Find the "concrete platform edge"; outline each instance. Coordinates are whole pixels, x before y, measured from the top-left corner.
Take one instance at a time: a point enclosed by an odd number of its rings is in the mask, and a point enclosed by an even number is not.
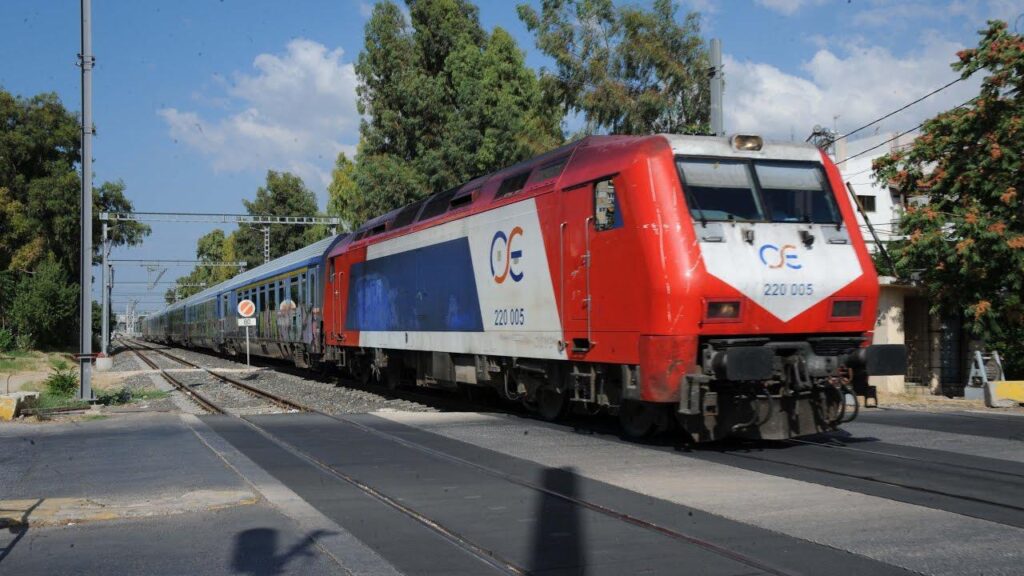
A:
[[[353,576],[400,576],[401,572],[349,532],[331,520],[235,448],[199,418],[191,414],[181,414],[182,420],[202,442],[271,504],[303,530],[320,532],[325,535],[318,539],[315,545]]]

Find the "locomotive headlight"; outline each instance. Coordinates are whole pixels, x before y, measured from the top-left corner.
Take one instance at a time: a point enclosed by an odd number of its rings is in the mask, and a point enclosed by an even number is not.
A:
[[[732,145],[735,150],[748,151],[760,151],[763,146],[763,140],[760,136],[752,135],[743,135],[737,134],[732,137]]]
[[[837,299],[832,301],[831,314],[832,319],[857,319],[861,317],[863,304],[862,300],[841,300]]]
[[[717,320],[738,319],[740,314],[740,307],[741,303],[738,301],[714,301],[707,304],[706,317],[709,320]]]

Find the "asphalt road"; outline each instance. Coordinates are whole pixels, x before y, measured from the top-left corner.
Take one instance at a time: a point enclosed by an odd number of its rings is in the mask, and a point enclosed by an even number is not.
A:
[[[72,502],[100,513],[83,521],[43,521],[0,531],[0,574],[547,574],[718,574],[725,575],[1024,574],[1024,417],[963,412],[938,414],[873,409],[838,433],[790,442],[718,444],[688,451],[667,438],[644,444],[623,441],[603,421],[551,424],[503,413],[391,411],[333,417],[309,413],[197,417],[170,412],[117,415],[105,421],[0,428],[0,500],[9,508],[20,502]]]

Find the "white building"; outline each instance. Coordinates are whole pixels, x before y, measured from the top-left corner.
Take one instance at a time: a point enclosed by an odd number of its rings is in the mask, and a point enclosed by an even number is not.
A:
[[[901,343],[906,345],[908,354],[908,369],[904,376],[873,377],[871,383],[887,393],[956,393],[966,381],[966,365],[970,344],[965,338],[960,315],[936,316],[930,314],[928,301],[908,279],[896,279],[884,263],[885,258],[876,258],[881,287],[879,306],[874,335],[874,343]],[[896,225],[906,204],[921,201],[914,197],[902,197],[883,183],[875,183],[871,166],[874,159],[910,145],[916,136],[907,135],[886,143],[897,135],[890,133],[881,133],[852,141],[841,140],[836,143],[834,153],[843,178],[863,209],[863,215],[858,211],[857,220],[863,235],[873,253],[879,252],[879,244],[900,239]]]

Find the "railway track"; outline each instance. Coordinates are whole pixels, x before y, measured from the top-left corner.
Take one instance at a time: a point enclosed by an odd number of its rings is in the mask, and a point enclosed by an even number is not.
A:
[[[965,457],[966,462],[952,460],[932,455],[902,454],[847,445],[834,440],[827,442],[797,439],[778,442],[774,447],[704,448],[690,454],[700,459],[768,474],[825,485],[944,510],[979,519],[1024,528],[1024,499],[1019,490],[1024,474],[1024,466],[1000,461],[999,467]]]
[[[569,505],[598,514],[702,550],[740,564],[758,573],[785,576],[790,574],[756,559],[701,538],[620,511],[574,494],[570,494],[513,475],[483,464],[452,455],[397,435],[348,419],[336,417],[261,390],[168,352],[142,343],[125,342],[126,346],[173,385],[212,413],[237,416],[223,409],[214,402],[153,362],[142,351],[150,352],[186,366],[203,370],[206,374],[237,386],[249,392],[293,409],[318,414],[394,444],[417,451],[428,457],[471,470],[534,492],[540,495],[561,500]],[[427,514],[382,491],[294,444],[286,441],[243,416],[241,421],[272,442],[324,472],[358,489],[365,494],[424,526],[501,573],[519,576],[530,574],[530,569],[476,542],[474,538],[436,521]]]
[[[161,376],[176,389],[180,391],[206,411],[215,414],[235,414],[257,408],[243,400],[254,398],[262,402],[268,403],[283,411],[310,411],[310,409],[295,402],[251,385],[234,378],[194,363],[162,350],[142,343],[125,341],[125,346],[151,368],[159,371]],[[203,375],[213,378],[212,382],[189,383],[184,381],[180,374],[176,375],[171,373],[143,353],[143,351],[157,354],[161,357],[199,371]],[[196,387],[202,387],[203,392],[196,391]]]

